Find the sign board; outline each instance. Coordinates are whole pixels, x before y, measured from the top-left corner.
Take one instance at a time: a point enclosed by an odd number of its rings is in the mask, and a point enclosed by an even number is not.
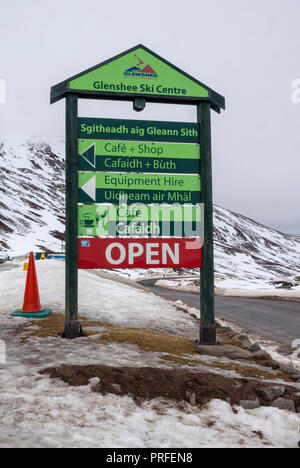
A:
[[[78,118],[78,137],[88,139],[118,140],[123,138],[132,141],[138,140],[143,141],[148,141],[186,143],[199,143],[198,125],[194,123],[167,122],[155,121],[108,119]]]
[[[119,203],[122,198],[126,198],[128,203],[180,203],[191,204],[200,203],[200,193],[201,185],[199,176],[188,175],[150,174],[132,174],[101,172],[94,173],[88,172],[79,172],[78,177],[78,201],[82,203]]]
[[[116,236],[168,237],[172,236],[179,237],[203,237],[202,226],[202,219],[201,206],[176,205],[148,205],[134,204],[129,206],[125,205],[99,204],[80,204],[78,207],[78,236],[93,236],[97,237]]]
[[[201,266],[201,240],[195,240],[171,237],[170,239],[162,238],[78,238],[78,248],[80,253],[78,267],[86,269],[99,268],[111,269],[116,268],[195,268]]]
[[[79,135],[78,146],[79,159],[78,164],[79,170],[86,171],[94,170],[99,171],[166,173],[199,174],[199,166],[200,150],[197,124],[173,122],[139,121],[131,120],[78,118],[78,131]]]
[[[199,173],[199,145],[192,145],[169,143],[126,142],[123,140],[79,140],[79,170],[84,171],[94,170],[99,171],[115,171],[130,172],[134,171],[156,173],[163,172],[188,174]]]
[[[172,237],[181,237],[176,244],[178,256],[174,265],[180,268],[184,265],[201,266],[201,248],[193,249],[188,253],[182,238],[189,237],[200,238],[200,206],[196,206],[200,201],[201,184],[199,172],[200,149],[197,125],[191,123],[148,121],[137,121],[114,119],[94,119],[78,118],[78,166],[79,170],[78,177],[78,236],[111,237],[113,239],[86,241],[78,242],[79,261],[78,268],[113,268],[114,262],[109,262],[102,250],[116,244],[113,237],[120,237],[119,241],[120,245],[125,244],[124,236],[165,237],[157,243],[163,247],[173,245]],[[153,264],[146,253],[137,257],[135,262],[121,262],[120,268],[135,268],[137,262],[144,268],[151,268]],[[159,268],[169,268],[172,260],[165,262],[162,257],[160,261],[155,262]],[[141,244],[147,253],[152,244],[143,240]],[[124,201],[128,215],[124,220]],[[91,135],[94,139],[82,138]],[[129,247],[137,243],[129,243]],[[100,253],[96,254],[97,247]]]
[[[139,45],[76,75],[56,85],[51,88],[51,103],[56,102],[71,93],[81,97],[124,100],[131,99],[135,96],[146,98],[148,102],[168,102],[194,104],[203,101],[207,101],[210,107],[219,113],[221,108],[225,109],[225,102],[224,97],[155,53],[140,43]]]
[[[213,344],[217,341],[214,317],[212,193],[210,108],[218,112],[226,105],[222,96],[144,46],[140,44],[131,49],[63,81],[51,88],[51,104],[66,97],[66,314],[65,337],[77,337],[79,333],[77,288],[78,284],[77,268],[147,268],[202,267],[200,286],[201,292],[201,312],[200,343]],[[195,105],[197,109],[197,123],[85,118],[78,116],[78,98],[132,101],[134,110],[141,111],[148,102]],[[202,214],[200,204],[205,208]]]
[[[125,93],[168,96],[199,97],[208,98],[208,90],[195,81],[158,58],[153,54],[142,48],[138,47],[133,51],[126,54],[112,61],[90,71],[83,76],[76,77],[70,81],[70,89],[75,90],[83,90]]]

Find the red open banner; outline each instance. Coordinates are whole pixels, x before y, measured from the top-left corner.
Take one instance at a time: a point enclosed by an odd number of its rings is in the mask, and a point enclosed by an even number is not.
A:
[[[78,238],[78,268],[82,269],[103,268],[107,269],[114,268],[189,268],[202,267],[202,244],[201,239],[197,238],[119,238]]]

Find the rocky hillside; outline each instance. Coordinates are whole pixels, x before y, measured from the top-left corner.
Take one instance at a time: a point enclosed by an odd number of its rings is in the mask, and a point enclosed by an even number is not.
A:
[[[214,225],[215,269],[217,274],[220,278],[225,277],[229,279],[242,278],[247,281],[255,280],[260,278],[265,281],[280,280],[284,279],[294,281],[296,276],[300,278],[300,239],[293,236],[287,235],[262,225],[246,217],[215,205],[214,210]]]
[[[21,144],[0,143],[0,169],[1,175],[0,198],[0,250],[16,255],[23,254],[31,250],[61,250],[64,230],[64,142],[55,142],[50,144],[32,140]],[[246,217],[215,205],[214,219],[215,251],[215,266],[217,275],[221,278],[242,278],[248,281],[259,278],[267,280],[293,279],[300,274],[300,240],[294,236],[289,236],[264,226]]]
[[[36,141],[27,141],[26,143],[18,144],[0,143],[0,171],[1,175],[0,196],[0,249],[16,255],[21,254],[33,249],[59,249],[64,235],[64,172],[63,143],[55,143],[55,150],[48,144]]]

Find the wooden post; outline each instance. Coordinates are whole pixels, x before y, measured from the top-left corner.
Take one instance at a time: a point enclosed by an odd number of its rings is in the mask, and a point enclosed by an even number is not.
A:
[[[213,241],[213,214],[212,191],[212,176],[211,153],[211,134],[210,111],[210,103],[206,101],[200,101],[197,107],[197,119],[199,127],[200,159],[201,189],[201,201],[204,205],[203,211],[204,215],[204,221],[203,260],[203,265],[200,274],[200,307],[201,311],[200,332],[200,344],[212,345],[216,344],[216,331],[214,305],[214,264]]]
[[[66,202],[66,232],[65,253],[66,257],[65,282],[65,338],[75,338],[80,336],[80,324],[78,320],[78,272],[77,274],[78,262],[77,229],[78,179],[78,152],[77,129],[78,105],[78,97],[74,94],[68,94],[66,97],[66,190],[65,194]]]

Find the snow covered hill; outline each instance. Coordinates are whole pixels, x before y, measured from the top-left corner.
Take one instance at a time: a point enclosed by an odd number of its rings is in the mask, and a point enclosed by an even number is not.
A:
[[[30,250],[60,250],[64,236],[64,143],[58,142],[44,143],[33,139],[30,141],[19,143],[0,142],[0,169],[1,175],[0,198],[0,250],[16,255],[24,254]],[[275,280],[293,280],[300,275],[300,239],[293,236],[286,235],[264,226],[243,216],[215,205],[215,266],[217,278],[223,282],[242,278],[247,282],[261,280],[269,282]]]
[[[20,255],[32,250],[60,250],[64,231],[64,142],[56,142],[50,145],[39,141],[32,140],[24,143],[18,143],[0,142],[0,171],[1,175],[0,196],[0,251],[6,251],[14,255]]]
[[[300,277],[300,239],[274,230],[260,224],[246,217],[215,205],[214,209],[215,267],[217,278],[224,280],[241,279],[248,283],[260,279],[264,281],[278,281],[280,280],[295,281],[295,278]]]

